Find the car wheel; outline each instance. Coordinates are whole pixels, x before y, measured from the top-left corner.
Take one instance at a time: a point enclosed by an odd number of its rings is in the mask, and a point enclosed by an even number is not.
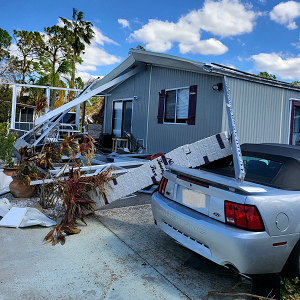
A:
[[[297,277],[300,278],[300,239],[296,244],[289,257],[281,273],[282,276],[288,278],[293,278]]]

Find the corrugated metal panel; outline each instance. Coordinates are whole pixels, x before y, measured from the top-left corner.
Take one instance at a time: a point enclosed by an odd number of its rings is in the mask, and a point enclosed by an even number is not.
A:
[[[227,117],[224,102],[224,94],[213,90],[212,85],[222,82],[223,77],[210,73],[199,73],[154,66],[149,66],[148,69],[130,78],[112,90],[107,102],[106,113],[106,133],[111,133],[113,100],[137,97],[133,104],[133,111],[132,132],[136,139],[142,139],[147,152],[151,153],[158,152],[167,152],[181,145],[193,142],[228,129],[227,124]],[[290,109],[289,98],[295,98],[300,99],[300,92],[285,89],[278,87],[243,80],[238,78],[228,77],[228,81],[235,115],[238,134],[241,143],[250,142],[256,143],[269,142],[279,142],[288,143]],[[191,85],[198,85],[196,117],[196,125],[176,124],[158,124],[157,119],[159,92],[163,89],[186,87]]]
[[[171,69],[157,67],[153,67],[151,91],[151,98],[149,110],[149,123],[147,149],[150,152],[167,152],[181,145],[193,142],[220,132],[222,121],[222,116],[223,96],[222,92],[215,92],[211,86],[221,81],[220,77]],[[162,89],[169,89],[189,86],[198,84],[196,116],[196,125],[176,124],[158,124],[157,120],[159,93]]]
[[[240,143],[244,143],[248,142],[253,143],[273,142],[278,143],[286,143],[288,142],[287,138],[289,133],[289,99],[292,97],[296,97],[300,98],[300,92],[293,91],[271,86],[245,81],[235,78],[228,78],[229,85]],[[227,127],[225,107],[223,107],[223,119],[222,130],[226,130]]]

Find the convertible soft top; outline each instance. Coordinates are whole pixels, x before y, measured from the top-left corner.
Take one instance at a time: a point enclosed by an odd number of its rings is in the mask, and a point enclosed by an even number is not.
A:
[[[295,145],[291,145],[274,143],[251,144],[249,144],[245,143],[241,147],[242,151],[247,151],[256,152],[261,154],[263,153],[267,155],[267,156],[272,155],[279,156],[285,158],[292,158],[298,160],[300,163],[300,146]]]
[[[245,163],[246,174],[245,179],[247,181],[253,182],[274,187],[279,189],[295,191],[300,191],[300,147],[298,146],[281,144],[243,144],[241,147],[243,157],[249,157],[258,158],[258,160],[252,162],[252,168],[250,171],[250,164]],[[207,164],[201,167],[202,169],[227,176],[234,177],[233,159],[231,155],[227,157],[223,158]],[[267,159],[269,163],[265,163]]]

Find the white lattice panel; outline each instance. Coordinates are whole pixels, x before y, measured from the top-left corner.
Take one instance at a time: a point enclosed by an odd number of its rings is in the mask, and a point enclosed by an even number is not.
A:
[[[97,193],[94,193],[94,199],[99,207],[131,194],[152,184],[160,181],[165,170],[170,165],[175,164],[183,167],[194,168],[232,154],[231,146],[229,141],[227,132],[223,132],[190,144],[184,145],[175,149],[170,152],[155,159],[118,177],[109,183],[106,189],[107,191],[105,199]]]

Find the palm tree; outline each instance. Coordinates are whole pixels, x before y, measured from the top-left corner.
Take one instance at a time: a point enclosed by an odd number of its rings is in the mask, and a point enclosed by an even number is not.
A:
[[[87,21],[83,21],[83,11],[76,12],[78,11],[73,7],[73,13],[72,20],[70,20],[60,17],[60,20],[64,23],[64,28],[69,31],[67,38],[69,44],[72,49],[72,66],[71,83],[70,88],[74,88],[75,82],[75,71],[76,67],[75,66],[76,62],[81,63],[80,55],[85,49],[85,43],[90,45],[91,41],[94,37],[93,24]],[[73,98],[73,91],[70,94],[70,102]]]

